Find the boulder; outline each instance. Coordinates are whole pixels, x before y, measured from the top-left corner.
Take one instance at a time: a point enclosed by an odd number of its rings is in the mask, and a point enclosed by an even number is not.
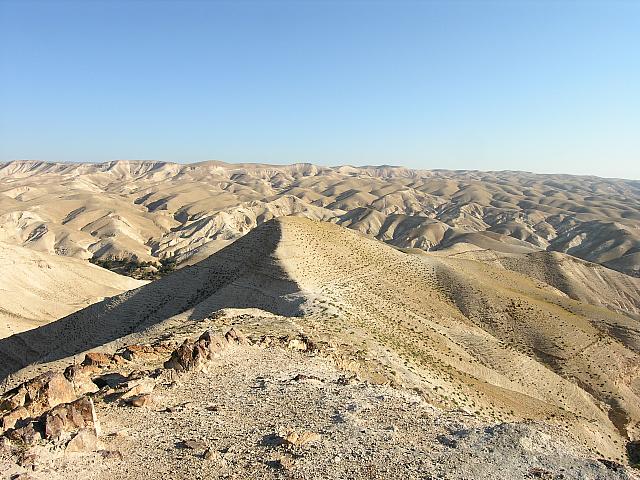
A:
[[[49,371],[36,377],[5,393],[0,404],[5,412],[0,418],[0,423],[3,429],[13,428],[19,420],[38,417],[55,406],[75,400],[77,396],[71,383],[62,374]]]
[[[73,402],[60,405],[54,408],[45,415],[43,421],[44,425],[45,437],[49,439],[58,439],[67,433],[71,433],[83,428],[91,428],[98,436],[100,429],[93,402],[89,397],[83,397]]]
[[[156,384],[155,380],[147,377],[145,377],[135,380],[129,381],[123,386],[127,390],[119,397],[122,399],[126,399],[141,395],[147,394],[151,393],[154,389]]]
[[[94,452],[98,450],[99,444],[98,437],[93,429],[84,428],[79,430],[77,434],[69,441],[65,449],[65,453],[75,453]]]
[[[66,368],[64,374],[65,378],[71,383],[75,393],[78,397],[86,394],[95,392],[99,390],[98,386],[92,381],[92,377],[96,374],[100,372],[100,368],[94,365],[73,365]]]
[[[2,430],[5,431],[14,428],[18,421],[21,420],[26,419],[30,417],[29,411],[25,407],[20,406],[15,409],[2,417]]]

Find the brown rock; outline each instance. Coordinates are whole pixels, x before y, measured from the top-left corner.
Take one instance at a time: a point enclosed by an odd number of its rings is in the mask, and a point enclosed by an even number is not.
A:
[[[199,370],[211,357],[206,341],[202,340],[192,343],[188,340],[184,340],[186,341],[172,353],[170,359],[164,363],[164,367],[168,369],[173,369],[177,371]]]
[[[127,382],[126,386],[127,390],[121,395],[120,399],[126,399],[142,395],[151,393],[154,389],[156,384],[154,380],[147,377],[145,377],[140,379],[132,381]]]
[[[118,366],[121,366],[127,364],[129,361],[122,356],[122,353],[118,353],[114,355],[114,364]]]
[[[34,378],[24,384],[27,391],[27,397],[25,401],[25,406],[33,416],[41,415],[44,411],[61,404],[73,401],[76,397],[71,383],[60,373],[48,372]]]
[[[110,354],[99,352],[90,352],[85,355],[85,359],[83,360],[82,365],[89,366],[105,367],[111,365],[114,360],[114,356]]]
[[[16,424],[19,420],[25,419],[30,417],[29,411],[23,407],[18,407],[2,417],[2,430],[5,431],[9,429],[14,428]]]
[[[123,456],[121,452],[117,450],[100,450],[99,452],[102,457],[106,460],[123,460]]]
[[[183,448],[187,448],[193,450],[206,449],[207,445],[203,442],[196,440],[183,440],[179,446]]]
[[[72,401],[77,398],[72,384],[61,373],[47,372],[32,379],[11,390],[3,395],[1,404],[3,410],[10,410],[2,416],[1,423],[3,430],[14,427],[18,421],[22,419],[39,417],[43,413],[60,404]]]
[[[222,335],[218,334],[213,334],[209,329],[200,336],[199,341],[204,341],[206,345],[209,349],[212,354],[216,354],[221,352],[227,347],[228,343],[226,339]]]
[[[203,333],[195,342],[189,340],[185,340],[182,345],[172,352],[170,359],[164,365],[165,368],[180,371],[197,370],[201,370],[209,360],[215,357],[231,343],[236,344],[248,344],[247,338],[235,329],[232,328],[223,336],[215,334],[208,330]]]
[[[155,355],[155,352],[152,346],[146,345],[135,344],[126,346],[124,350],[120,355],[127,360],[132,361],[137,358]]]
[[[250,343],[247,338],[240,332],[234,328],[231,328],[224,336],[226,340],[230,343],[242,344],[242,345]]]
[[[26,401],[27,391],[25,386],[22,384],[17,387],[8,391],[3,394],[0,400],[0,411],[10,411],[15,409],[24,405]]]
[[[157,401],[157,396],[150,394],[142,394],[128,399],[127,404],[128,402],[131,406],[138,407],[149,407],[154,405]]]
[[[76,396],[81,396],[87,393],[95,392],[99,390],[98,386],[92,381],[92,377],[97,373],[100,372],[100,368],[94,365],[73,365],[66,368],[64,374],[65,378],[72,384]]]
[[[18,474],[11,476],[11,480],[36,480],[34,477],[26,473],[21,473],[19,474]]]
[[[41,425],[37,422],[33,422],[33,421],[22,427],[12,430],[5,434],[11,441],[21,444],[28,445],[34,444],[34,443],[42,438]]]
[[[85,428],[79,430],[77,434],[69,441],[64,452],[70,453],[95,452],[98,448],[98,439],[94,430]]]
[[[99,426],[93,402],[89,397],[83,397],[75,401],[67,404],[59,405],[46,414],[44,419],[45,437],[47,438],[58,439],[65,433],[73,432],[82,428],[92,428],[97,436],[99,433]]]
[[[18,464],[24,468],[30,469],[28,468],[34,469],[37,463],[38,456],[34,453],[30,451],[26,451],[19,459]]]

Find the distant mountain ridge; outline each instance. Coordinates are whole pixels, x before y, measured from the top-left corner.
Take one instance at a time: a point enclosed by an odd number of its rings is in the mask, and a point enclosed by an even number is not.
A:
[[[306,163],[287,165],[235,164],[213,161],[192,164],[123,160],[101,163],[54,163],[38,161],[17,161],[0,164],[0,241],[54,254],[83,258],[133,258],[144,261],[173,256],[180,262],[195,263],[273,217],[293,215],[337,223],[401,248],[442,249],[464,242],[482,246],[502,244],[501,249],[563,252],[635,276],[640,276],[640,182],[584,176],[548,175],[509,171],[502,172],[418,170],[392,166],[318,166]]]

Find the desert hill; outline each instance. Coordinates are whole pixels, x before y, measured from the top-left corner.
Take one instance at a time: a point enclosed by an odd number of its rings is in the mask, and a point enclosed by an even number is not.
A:
[[[236,164],[209,162],[188,165],[148,161],[117,161],[99,164],[52,163],[33,161],[18,161],[0,164],[0,240],[40,251],[85,259],[132,258],[147,262],[170,256],[182,263],[196,263],[271,218],[292,215],[338,223],[398,247],[434,250],[462,242],[499,250],[506,248],[520,252],[542,250],[563,252],[637,277],[640,271],[640,186],[638,181],[562,175],[541,175],[514,171],[494,172],[431,170],[412,170],[400,167],[324,167],[307,164],[286,165]]]
[[[47,254],[18,246],[0,242],[0,290],[2,294],[0,301],[0,339],[36,327],[65,316],[90,304],[140,286],[147,283],[113,273],[78,259]]]
[[[209,328],[238,328],[257,343],[273,337],[276,343],[288,338],[313,346],[315,352],[341,370],[353,372],[360,380],[416,392],[425,402],[442,410],[465,412],[486,425],[527,421],[539,422],[561,430],[591,455],[626,463],[628,449],[638,438],[640,384],[638,377],[640,338],[633,297],[637,298],[637,282],[618,279],[629,300],[609,305],[575,273],[556,283],[519,274],[517,257],[500,258],[500,265],[442,252],[409,254],[341,226],[295,217],[282,217],[267,222],[210,257],[145,286],[91,306],[58,321],[0,341],[3,377],[11,373],[12,384],[49,369],[66,367],[78,354],[97,348],[110,353],[131,344],[178,343]]]
[[[460,243],[451,248],[446,248],[437,252],[438,255],[453,256],[460,258],[467,258],[502,267],[525,275],[556,288],[573,299],[599,306],[603,306],[636,318],[640,315],[640,279],[623,274],[597,264],[585,261],[569,255],[558,252],[537,251],[528,253],[503,252],[480,248],[475,245]]]

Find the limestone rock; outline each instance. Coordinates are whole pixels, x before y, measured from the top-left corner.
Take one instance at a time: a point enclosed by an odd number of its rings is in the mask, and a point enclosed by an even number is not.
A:
[[[94,452],[98,450],[98,437],[93,429],[84,428],[79,430],[77,434],[69,441],[64,452],[70,453],[75,452],[73,453]]]

